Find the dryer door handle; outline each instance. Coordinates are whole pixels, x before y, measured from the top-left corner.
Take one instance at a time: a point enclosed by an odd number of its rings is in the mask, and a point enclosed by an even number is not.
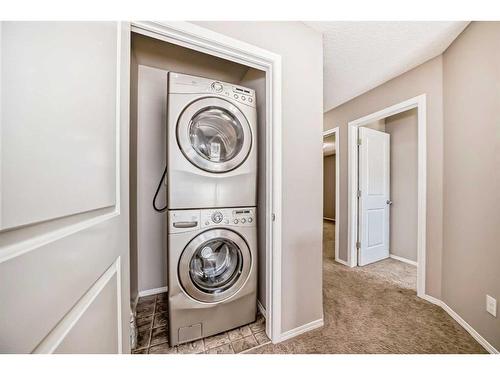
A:
[[[176,228],[192,228],[198,226],[198,222],[196,221],[179,221],[181,222],[177,222],[173,223],[173,226]]]

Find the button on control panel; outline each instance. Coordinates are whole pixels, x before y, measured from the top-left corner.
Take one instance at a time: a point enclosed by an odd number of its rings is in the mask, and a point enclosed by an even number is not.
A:
[[[201,210],[201,224],[204,228],[226,226],[228,227],[235,226],[241,227],[242,226],[254,226],[256,218],[256,210],[255,206],[250,208],[241,208],[219,209],[213,209]]]

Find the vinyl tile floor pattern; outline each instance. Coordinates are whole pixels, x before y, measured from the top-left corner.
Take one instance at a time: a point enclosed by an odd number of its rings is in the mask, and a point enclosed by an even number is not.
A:
[[[189,343],[183,344],[173,347],[169,347],[168,336],[168,318],[167,297],[166,293],[149,296],[141,297],[137,305],[136,312],[136,318],[138,333],[137,345],[132,354],[232,354],[243,353],[247,351],[266,344],[270,342],[265,332],[265,320],[263,316],[259,314],[256,321],[250,324],[225,332]]]

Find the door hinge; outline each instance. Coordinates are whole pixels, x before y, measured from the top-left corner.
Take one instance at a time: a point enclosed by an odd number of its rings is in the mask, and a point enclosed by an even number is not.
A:
[[[361,138],[358,138],[357,143],[358,147],[359,146],[363,143],[362,142]]]
[[[358,190],[357,193],[357,197],[360,198],[361,196],[361,190]]]
[[[276,219],[276,217],[275,213],[272,213],[271,218],[272,216],[272,218],[273,223]]]
[[[360,241],[357,241],[356,244],[356,249],[360,249],[361,248],[361,244]]]

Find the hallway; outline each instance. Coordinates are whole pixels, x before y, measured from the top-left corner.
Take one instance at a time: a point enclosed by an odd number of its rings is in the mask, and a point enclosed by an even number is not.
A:
[[[416,267],[391,259],[389,259],[360,268],[350,268],[335,262],[333,256],[335,224],[325,221],[323,225],[323,283],[324,327],[310,332],[276,345],[271,344],[255,349],[252,353],[414,353],[487,353],[484,349],[457,323],[441,308],[417,297],[415,289],[416,275]]]

